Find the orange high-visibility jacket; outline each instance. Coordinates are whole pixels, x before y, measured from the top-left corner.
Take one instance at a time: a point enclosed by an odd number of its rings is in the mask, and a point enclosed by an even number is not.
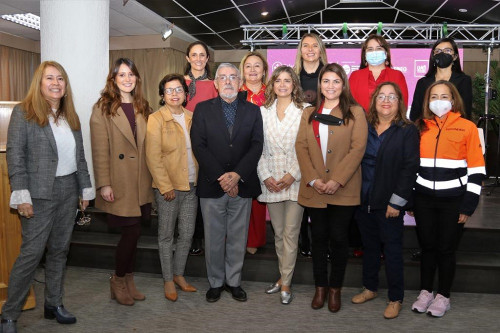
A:
[[[424,120],[428,129],[421,133],[420,150],[420,166],[415,188],[417,192],[427,195],[441,197],[454,197],[463,195],[463,200],[460,209],[460,214],[472,215],[478,204],[482,181],[485,176],[485,164],[477,128],[474,123],[461,117],[459,113],[449,112],[444,122],[437,118]]]

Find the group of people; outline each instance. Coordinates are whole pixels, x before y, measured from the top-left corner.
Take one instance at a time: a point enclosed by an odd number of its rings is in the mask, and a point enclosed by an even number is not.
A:
[[[403,305],[404,291],[402,244],[405,211],[415,216],[421,249],[421,293],[411,309],[440,317],[450,308],[450,293],[455,267],[455,254],[463,227],[477,206],[485,169],[477,129],[465,116],[470,114],[470,78],[461,71],[457,45],[451,38],[440,39],[432,46],[429,73],[418,82],[409,119],[407,115],[408,90],[402,73],[392,68],[389,45],[381,36],[371,35],[362,45],[360,69],[348,78],[341,65],[327,62],[325,46],[316,34],[305,34],[299,45],[295,68],[279,66],[267,81],[267,62],[259,52],[249,52],[242,60],[239,69],[231,63],[220,63],[213,79],[208,65],[209,49],[202,41],[189,44],[185,74],[168,74],[159,82],[160,107],[155,113],[143,96],[141,76],[132,59],[120,58],[111,66],[105,86],[92,112],[90,123],[97,208],[105,212],[108,225],[122,229],[116,250],[115,271],[110,279],[111,298],[127,306],[146,298],[135,286],[133,271],[141,221],[150,218],[152,200],[156,201],[158,216],[158,243],[166,299],[177,301],[177,286],[186,293],[198,290],[184,279],[184,271],[188,254],[200,254],[203,234],[209,287],[205,300],[215,303],[225,289],[238,301],[247,301],[247,295],[241,286],[241,273],[246,252],[253,253],[265,243],[266,203],[273,229],[280,276],[264,291],[268,294],[279,293],[281,304],[289,304],[294,298],[291,288],[300,234],[311,227],[311,250],[315,291],[310,307],[320,310],[326,302],[331,313],[341,309],[341,295],[349,248],[349,227],[353,218],[358,225],[364,247],[363,266],[363,291],[351,299],[356,305],[377,297],[379,268],[384,255],[389,301],[383,317],[396,318]],[[7,160],[12,191],[10,206],[20,213],[23,235],[21,252],[13,267],[9,281],[8,298],[2,309],[2,330],[13,333],[38,263],[47,247],[46,262],[45,317],[63,323],[75,323],[77,318],[65,309],[62,302],[64,270],[77,206],[84,210],[94,197],[83,149],[80,122],[74,108],[70,84],[63,66],[48,60],[38,67],[26,98],[13,111],[8,131]],[[433,294],[436,269],[439,273],[438,288]]]

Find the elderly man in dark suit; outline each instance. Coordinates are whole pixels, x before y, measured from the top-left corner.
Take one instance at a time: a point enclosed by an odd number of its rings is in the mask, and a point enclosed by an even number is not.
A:
[[[191,131],[192,148],[199,165],[197,189],[204,221],[206,258],[207,273],[210,285],[206,298],[208,302],[214,302],[218,300],[224,287],[237,301],[247,301],[247,295],[241,287],[241,272],[245,254],[252,197],[258,196],[261,191],[256,169],[263,149],[263,128],[260,110],[257,106],[238,96],[238,91],[242,83],[239,70],[233,64],[223,63],[217,69],[214,84],[220,96],[198,104],[194,112]]]

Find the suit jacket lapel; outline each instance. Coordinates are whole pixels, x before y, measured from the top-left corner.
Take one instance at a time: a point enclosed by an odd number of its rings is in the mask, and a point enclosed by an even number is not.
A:
[[[121,107],[119,107],[116,116],[112,117],[111,118],[113,122],[117,127],[120,131],[131,144],[133,147],[137,147],[133,133],[126,115]],[[138,126],[137,121],[136,119],[136,126]]]
[[[266,117],[267,118],[266,125],[268,128],[268,130],[264,132],[267,133],[271,139],[271,140],[275,142],[276,145],[282,149],[283,149],[282,142],[280,142],[280,138],[281,134],[278,131],[276,109],[276,100],[271,106],[270,108],[266,110],[265,118]]]
[[[43,127],[43,130],[45,134],[49,140],[51,146],[55,153],[57,154],[57,146],[50,123]]]

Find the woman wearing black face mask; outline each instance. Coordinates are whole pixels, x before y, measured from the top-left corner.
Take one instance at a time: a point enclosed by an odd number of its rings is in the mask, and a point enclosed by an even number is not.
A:
[[[464,103],[466,119],[470,119],[472,110],[472,83],[471,78],[462,71],[458,52],[458,48],[454,40],[450,38],[442,38],[435,42],[432,48],[429,61],[429,69],[426,75],[417,82],[410,111],[410,120],[414,121],[418,119],[422,116],[423,102],[425,92],[428,87],[433,83],[440,80],[449,81],[455,85]]]

